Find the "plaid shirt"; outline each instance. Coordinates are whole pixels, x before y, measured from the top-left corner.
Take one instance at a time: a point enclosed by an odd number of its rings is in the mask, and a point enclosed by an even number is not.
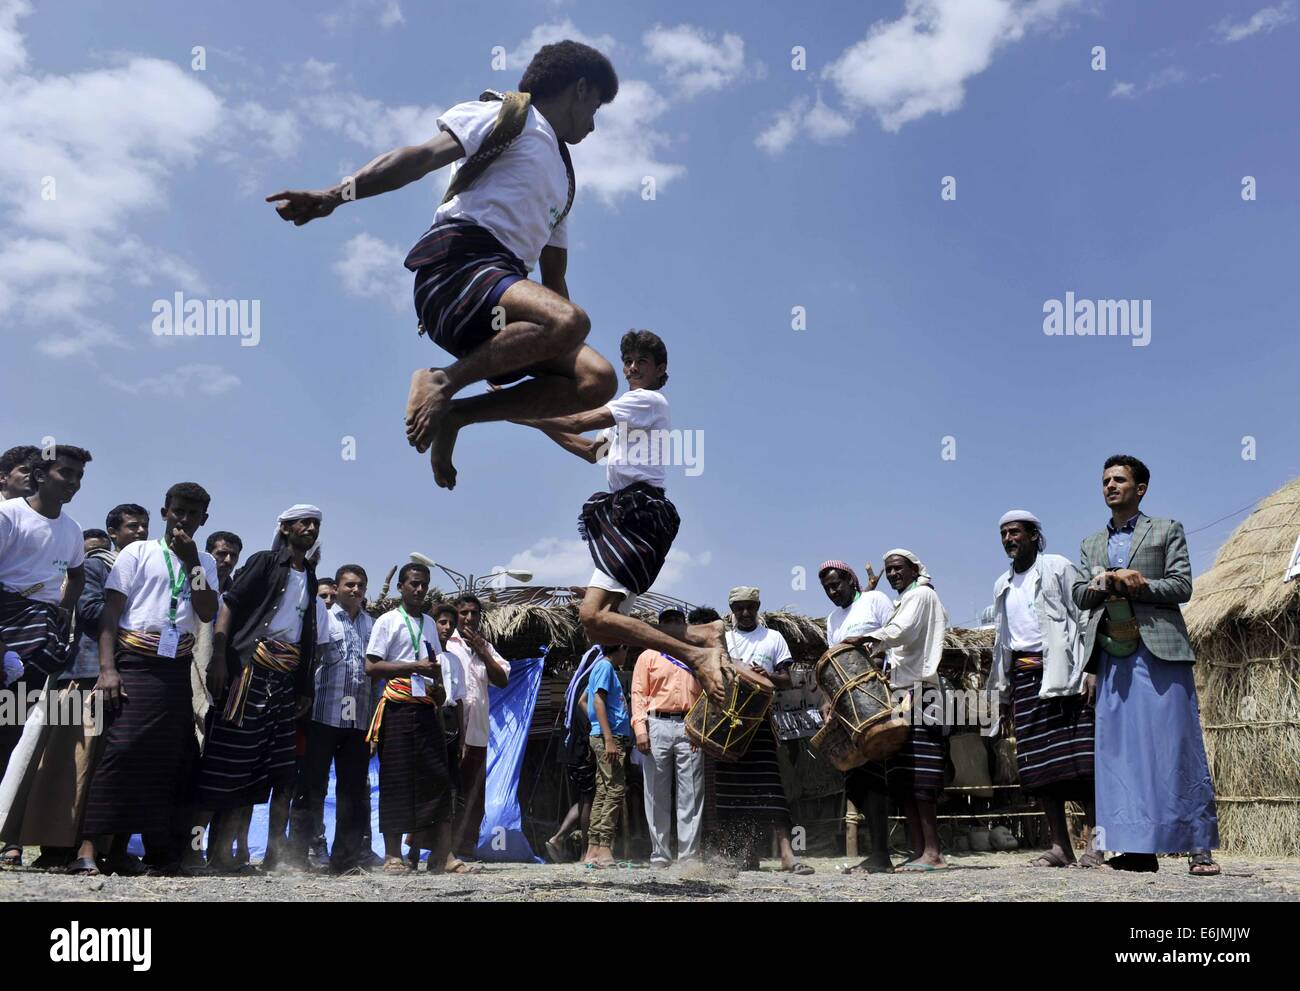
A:
[[[340,605],[336,604],[329,609],[329,642],[322,650],[315,676],[315,694],[312,713],[312,720],[338,728],[366,730],[371,719],[374,696],[372,681],[365,673],[365,652],[375,620],[362,608],[354,621]]]

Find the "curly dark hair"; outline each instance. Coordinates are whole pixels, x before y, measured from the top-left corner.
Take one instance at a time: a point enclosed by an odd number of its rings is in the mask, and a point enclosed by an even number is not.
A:
[[[658,365],[668,365],[667,347],[658,335],[648,330],[629,330],[620,340],[620,356],[624,361],[639,355],[649,356]],[[661,389],[669,379],[666,372],[661,379],[652,388]]]
[[[403,565],[400,569],[397,578],[399,586],[405,582],[407,575],[413,572],[422,572],[427,579],[431,578],[430,568],[422,563],[416,562],[410,562]]]
[[[1103,467],[1103,471],[1115,466],[1127,467],[1132,475],[1135,484],[1149,484],[1150,478],[1150,471],[1144,463],[1135,457],[1124,454],[1117,454],[1108,458]]]
[[[27,457],[27,464],[30,471],[34,472],[38,469],[43,469],[62,458],[66,458],[80,462],[83,466],[93,460],[91,453],[83,448],[71,445],[58,444],[53,447],[53,456],[47,459],[43,451],[38,448],[33,448],[33,452]]]
[[[164,507],[169,507],[175,497],[197,502],[206,509],[210,504],[210,495],[202,486],[194,482],[179,482],[171,486],[165,494]]]
[[[534,100],[554,96],[584,77],[600,94],[602,104],[613,102],[619,88],[618,77],[609,59],[594,48],[570,39],[543,46],[534,56],[525,70],[518,86],[520,92],[529,93]]]
[[[32,445],[21,445],[9,449],[0,455],[0,475],[7,475],[21,465],[28,464],[33,455],[39,455],[39,448]]]

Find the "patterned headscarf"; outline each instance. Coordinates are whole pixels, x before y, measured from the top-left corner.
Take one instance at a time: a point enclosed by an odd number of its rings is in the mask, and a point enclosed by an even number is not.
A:
[[[820,565],[817,572],[819,579],[827,570],[837,570],[845,573],[849,576],[851,584],[855,591],[861,592],[861,585],[854,569],[848,564],[841,560],[833,559],[826,561]]]

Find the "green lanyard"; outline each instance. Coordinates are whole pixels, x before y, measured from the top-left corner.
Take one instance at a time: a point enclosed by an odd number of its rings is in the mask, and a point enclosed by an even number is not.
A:
[[[179,596],[185,587],[186,577],[183,571],[178,576],[173,568],[170,554],[164,538],[159,538],[159,543],[164,555],[164,559],[168,570],[171,593],[169,604],[168,616],[170,625],[174,627],[176,624]]]
[[[409,616],[406,612],[403,606],[399,605],[398,610],[402,616],[410,638],[415,661],[419,661],[419,636]],[[419,632],[422,633],[423,625],[423,613],[420,622]]]

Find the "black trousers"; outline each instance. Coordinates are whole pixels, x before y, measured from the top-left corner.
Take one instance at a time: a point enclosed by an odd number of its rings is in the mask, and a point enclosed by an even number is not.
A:
[[[369,747],[365,740],[366,729],[340,729],[313,720],[308,725],[306,736],[306,752],[302,761],[301,787],[293,802],[291,821],[291,846],[305,850],[322,820],[331,763],[335,766],[336,786],[336,833],[330,859],[332,869],[344,869],[358,863],[366,850],[363,837],[370,818]]]

